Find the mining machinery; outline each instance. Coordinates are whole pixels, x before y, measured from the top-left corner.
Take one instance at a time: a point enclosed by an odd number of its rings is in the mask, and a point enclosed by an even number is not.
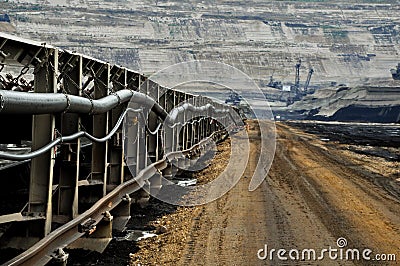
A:
[[[313,72],[314,72],[313,68],[310,68],[308,74],[306,82],[304,86],[303,92],[305,93],[303,94],[307,94],[308,87],[310,83]]]
[[[301,59],[299,59],[297,64],[295,65],[296,71],[295,78],[295,82],[294,87],[297,92],[299,88],[300,76],[300,71],[301,63]]]
[[[392,78],[395,80],[400,80],[400,63],[398,63],[397,68],[398,69],[392,69],[390,70],[392,75]]]

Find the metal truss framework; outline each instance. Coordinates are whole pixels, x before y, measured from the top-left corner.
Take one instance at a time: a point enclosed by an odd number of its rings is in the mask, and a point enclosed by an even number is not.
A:
[[[111,229],[122,230],[130,218],[130,209],[133,202],[139,203],[148,199],[148,189],[161,189],[160,174],[168,178],[179,169],[175,165],[188,164],[213,141],[221,139],[237,125],[232,116],[232,109],[210,99],[163,87],[132,70],[95,59],[88,56],[0,33],[0,70],[9,65],[17,65],[21,69],[19,77],[0,78],[0,120],[3,126],[7,126],[7,131],[3,131],[1,143],[8,144],[23,140],[31,141],[31,151],[22,155],[0,152],[0,158],[30,164],[28,194],[28,201],[21,211],[0,215],[0,225],[7,225],[8,231],[0,235],[0,246],[26,249],[24,253],[7,262],[8,265],[30,264],[44,264],[51,260],[64,264],[68,255],[61,249],[68,245],[105,247],[111,239]],[[124,136],[122,124],[124,118],[130,130]],[[31,71],[33,82],[28,83],[24,78]],[[189,122],[179,123],[177,116]],[[1,180],[3,186],[7,186],[7,180]],[[218,122],[214,119],[215,115],[221,116]],[[126,145],[131,145],[132,149],[126,149]],[[16,120],[16,124],[7,124]]]

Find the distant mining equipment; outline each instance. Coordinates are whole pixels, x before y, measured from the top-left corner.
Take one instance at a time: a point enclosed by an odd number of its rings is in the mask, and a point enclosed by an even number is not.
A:
[[[238,112],[242,119],[253,118],[255,117],[248,103],[244,101],[241,101],[244,99],[239,94],[233,91],[231,91],[228,96],[225,100],[225,104],[227,104],[233,106],[234,106],[234,108],[238,110]]]
[[[295,80],[294,85],[283,85],[281,81],[275,81],[271,74],[270,80],[267,86],[274,88],[282,90],[278,99],[280,101],[286,101],[287,105],[293,104],[296,100],[297,101],[301,100],[304,95],[310,94],[314,92],[314,90],[309,90],[310,81],[314,72],[313,68],[310,67],[306,81],[302,90],[300,87],[300,74],[301,60],[300,58],[295,66]]]
[[[392,75],[392,78],[395,80],[400,80],[400,63],[398,63],[397,68],[398,69],[392,69],[390,70]]]

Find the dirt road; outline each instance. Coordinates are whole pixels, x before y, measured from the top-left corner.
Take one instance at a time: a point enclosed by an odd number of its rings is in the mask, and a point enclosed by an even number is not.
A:
[[[393,176],[400,170],[385,162],[375,161],[339,149],[336,145],[323,142],[314,135],[310,135],[283,124],[277,124],[277,150],[271,170],[262,185],[253,192],[248,192],[248,185],[257,162],[259,153],[259,137],[257,125],[251,122],[249,133],[251,144],[251,154],[247,169],[238,184],[222,198],[203,206],[192,208],[185,214],[186,225],[184,230],[172,231],[165,237],[165,241],[158,239],[158,249],[163,250],[164,255],[146,263],[153,264],[196,265],[267,265],[271,264],[288,265],[327,265],[376,264],[376,261],[356,260],[346,261],[346,250],[357,248],[361,252],[367,248],[373,251],[367,256],[374,260],[376,254],[395,254],[400,261],[400,184]],[[347,246],[343,247],[342,260],[331,260],[326,252],[323,261],[311,261],[305,252],[305,259],[301,259],[303,249],[315,249],[317,260],[323,249],[338,249],[337,239],[341,237],[347,239]],[[279,259],[275,250],[272,262],[269,257],[261,261],[256,254],[268,244],[268,256],[271,249],[286,249],[286,253],[281,255],[288,258],[287,262]],[[299,260],[291,260],[288,253],[292,248],[299,251]],[[169,239],[175,234],[183,234],[177,244],[175,240],[173,250]],[[149,250],[155,246],[146,245]],[[292,257],[296,257],[296,253],[292,252]],[[259,255],[265,255],[263,251]]]

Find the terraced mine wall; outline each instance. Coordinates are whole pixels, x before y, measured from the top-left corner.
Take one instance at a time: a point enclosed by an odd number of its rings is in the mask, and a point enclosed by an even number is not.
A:
[[[283,116],[289,114],[290,118],[305,119],[324,120],[349,121],[368,122],[374,122],[397,123],[400,121],[400,86],[369,86],[349,87],[345,86],[337,87],[331,87],[320,89],[305,97],[284,109],[277,111]]]
[[[284,84],[294,83],[294,66],[300,57],[303,63],[300,72],[302,84],[311,65],[315,71],[311,85],[318,84],[329,85],[331,81],[348,84],[353,86],[379,78],[392,79],[390,69],[396,66],[400,60],[399,56],[400,30],[398,23],[400,14],[400,6],[394,1],[381,1],[369,0],[360,2],[336,1],[271,1],[259,0],[244,2],[240,0],[203,2],[161,1],[146,0],[134,1],[63,0],[41,2],[9,0],[1,5],[10,16],[12,23],[16,26],[15,33],[22,37],[46,40],[55,45],[128,67],[141,73],[152,73],[177,62],[192,60],[212,60],[232,65],[246,73],[261,84],[267,84],[271,75]]]

